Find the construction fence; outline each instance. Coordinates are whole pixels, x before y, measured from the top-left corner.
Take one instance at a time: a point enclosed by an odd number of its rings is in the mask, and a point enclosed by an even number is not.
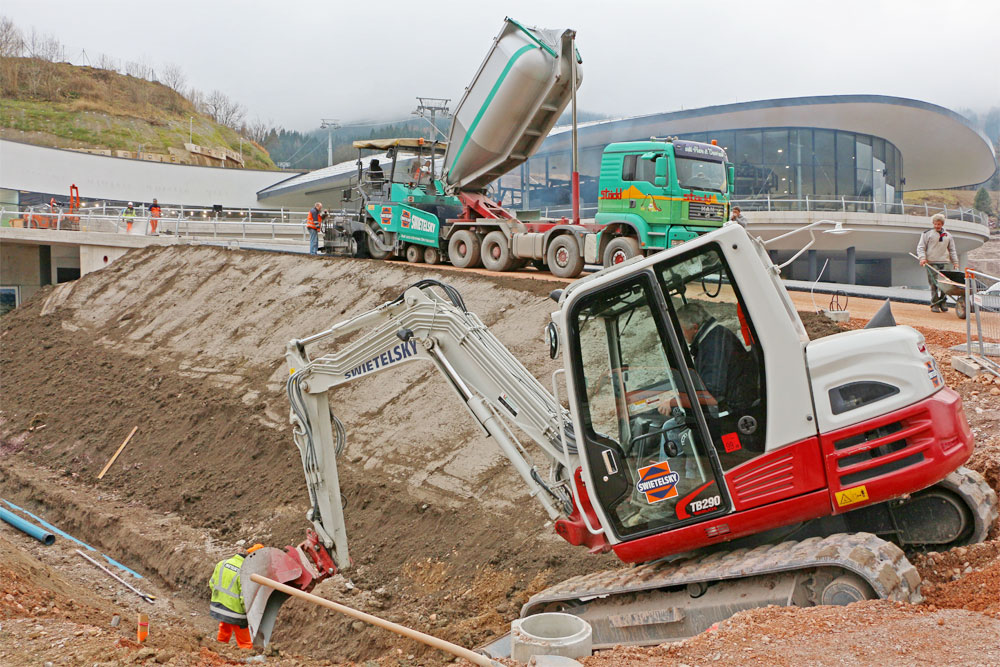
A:
[[[1000,278],[967,268],[966,272],[967,336],[967,354],[985,370],[1000,377]]]

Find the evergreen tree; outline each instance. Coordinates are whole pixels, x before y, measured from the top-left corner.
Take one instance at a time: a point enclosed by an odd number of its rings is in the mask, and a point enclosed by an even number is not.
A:
[[[991,200],[987,191],[984,187],[980,187],[976,194],[973,205],[973,207],[977,210],[990,215],[993,213]]]

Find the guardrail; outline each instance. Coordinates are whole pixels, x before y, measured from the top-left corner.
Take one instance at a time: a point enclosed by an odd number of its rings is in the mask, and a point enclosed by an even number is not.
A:
[[[966,296],[967,354],[975,360],[981,367],[1000,378],[1000,278],[970,269],[966,269]]]
[[[204,236],[231,238],[259,238],[297,237],[304,241],[308,239],[308,232],[304,220],[304,214],[281,212],[269,218],[263,217],[262,212],[257,210],[255,219],[250,214],[238,219],[190,215],[158,216],[157,235],[175,235],[179,237]],[[35,229],[49,229],[61,231],[83,231],[103,233],[125,233],[130,221],[133,235],[150,235],[152,217],[147,214],[130,218],[118,214],[106,215],[95,212],[102,209],[81,209],[72,213],[33,211],[29,210],[12,212],[0,207],[0,219],[5,219],[9,216],[19,216],[24,228]],[[293,214],[301,220],[294,222],[289,219]]]
[[[950,219],[972,222],[989,227],[988,216],[978,211],[965,207],[932,206],[928,204],[910,204],[841,198],[806,197],[801,199],[773,198],[769,197],[734,199],[730,202],[746,212],[760,211],[843,212],[860,212],[931,216],[940,212]],[[541,212],[546,217],[558,218],[572,216],[572,206],[542,207]],[[581,217],[592,217],[597,211],[597,205],[581,206]]]
[[[732,204],[740,206],[743,211],[820,211],[859,212],[931,216],[939,212],[944,214],[946,218],[977,223],[988,227],[988,216],[974,209],[962,207],[934,206],[927,204],[911,204],[891,202],[879,202],[863,199],[810,197],[798,198],[774,198],[768,196],[732,200]]]

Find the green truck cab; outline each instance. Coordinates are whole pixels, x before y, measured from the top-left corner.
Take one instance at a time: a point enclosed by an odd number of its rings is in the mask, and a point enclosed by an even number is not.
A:
[[[734,168],[728,163],[725,151],[717,145],[671,139],[624,142],[608,144],[602,155],[596,225],[603,229],[588,250],[586,261],[610,266],[639,255],[645,255],[677,245],[721,226],[728,220],[730,198],[733,192]]]

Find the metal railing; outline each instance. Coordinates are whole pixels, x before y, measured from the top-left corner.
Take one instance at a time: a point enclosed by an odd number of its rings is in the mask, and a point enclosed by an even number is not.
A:
[[[967,314],[966,318],[967,330],[967,354],[975,360],[981,367],[1000,378],[1000,278],[970,269],[966,269],[966,290],[965,301]]]
[[[203,236],[251,239],[296,237],[307,241],[308,233],[305,223],[305,212],[278,210],[271,211],[241,209],[218,212],[212,209],[177,208],[166,211],[158,219],[157,235],[174,235],[180,237]],[[104,233],[126,233],[131,220],[132,235],[151,235],[151,218],[147,211],[131,218],[120,214],[120,207],[94,207],[68,212],[46,210],[48,206],[23,208],[0,208],[0,220],[20,219],[20,227],[32,229],[48,229],[60,231],[82,231]]]
[[[823,196],[798,198],[776,198],[768,196],[732,200],[732,204],[740,206],[743,211],[783,211],[860,212],[924,216],[928,217],[940,212],[950,219],[977,223],[988,227],[988,216],[972,208],[941,206],[933,206],[926,203],[920,204],[908,204],[900,202],[880,202],[869,199],[852,199]]]
[[[989,227],[988,216],[971,208],[911,204],[841,198],[815,197],[807,196],[801,199],[773,198],[768,196],[732,200],[732,204],[739,206],[745,212],[761,211],[840,212],[862,212],[925,216],[929,217],[939,212],[951,219],[977,223]],[[549,218],[569,217],[572,213],[572,206],[565,205],[556,207],[545,207],[541,209],[542,215]],[[581,206],[581,217],[592,217],[597,211],[597,204]]]

